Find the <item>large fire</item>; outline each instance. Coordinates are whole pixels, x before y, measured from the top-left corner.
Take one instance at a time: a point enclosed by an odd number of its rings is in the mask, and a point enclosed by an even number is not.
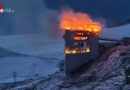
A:
[[[76,30],[85,31],[96,32],[100,32],[101,28],[102,30],[102,26],[99,22],[95,22],[91,20],[91,19],[87,14],[78,12],[76,13],[71,10],[69,10],[67,11],[62,13],[61,16],[60,27],[61,29],[70,30]]]

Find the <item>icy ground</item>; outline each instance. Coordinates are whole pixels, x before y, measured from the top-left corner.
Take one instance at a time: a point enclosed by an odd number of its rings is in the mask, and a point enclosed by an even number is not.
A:
[[[0,83],[9,83],[14,82],[13,73],[16,73],[16,81],[21,81],[31,79],[38,79],[38,78],[47,76],[59,70],[59,68],[58,66],[60,61],[63,60],[64,54],[64,43],[62,39],[56,40],[51,39],[43,37],[43,35],[16,35],[12,36],[4,36],[0,37]]]

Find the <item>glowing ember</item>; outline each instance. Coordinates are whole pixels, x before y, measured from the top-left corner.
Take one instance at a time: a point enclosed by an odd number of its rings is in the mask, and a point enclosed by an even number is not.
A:
[[[94,32],[98,32],[102,29],[102,25],[98,22],[93,22],[90,17],[86,14],[78,12],[79,13],[75,13],[71,10],[64,12],[61,14],[61,18],[60,27],[61,29],[74,30],[87,31]]]

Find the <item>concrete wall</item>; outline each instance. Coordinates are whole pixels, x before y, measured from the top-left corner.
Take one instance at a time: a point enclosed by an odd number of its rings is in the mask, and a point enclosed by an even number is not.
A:
[[[66,54],[65,59],[65,70],[67,75],[79,67],[86,63],[90,61],[91,57],[91,54],[89,53],[82,53],[80,54]]]

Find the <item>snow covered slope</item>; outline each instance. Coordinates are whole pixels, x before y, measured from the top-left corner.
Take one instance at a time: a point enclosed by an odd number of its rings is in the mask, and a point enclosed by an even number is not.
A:
[[[14,82],[13,72],[14,73],[16,73],[16,81],[21,81],[31,79],[37,79],[41,77],[44,77],[55,72],[59,70],[58,67],[58,63],[48,61],[48,62],[41,59],[40,59],[33,57],[2,57],[4,58],[0,58],[0,83],[9,83]]]
[[[9,54],[4,54],[8,56],[3,57],[0,57],[0,78],[1,83],[6,82],[13,82],[12,72],[17,72],[18,74],[18,81],[22,80],[26,80],[31,78],[35,79],[35,77],[38,78],[44,76],[46,76],[55,72],[58,71],[58,65],[61,60],[63,60],[64,56],[64,41],[62,38],[55,40],[57,39],[48,38],[41,34],[36,34],[34,35],[20,35],[2,36],[0,38],[0,46],[2,49],[2,50],[6,49],[7,52],[4,53],[6,53],[11,52],[9,53],[13,53],[14,56],[9,56],[7,55]],[[121,38],[130,36],[130,24],[128,24],[123,26],[110,28],[105,28],[101,31],[100,36],[108,38],[117,39],[121,39]],[[20,77],[20,73],[23,76],[25,77]],[[1,51],[1,55],[2,53],[4,51]],[[20,54],[22,56],[17,56]],[[23,73],[24,71],[25,73],[25,74]],[[35,66],[35,70],[34,68]]]
[[[51,37],[51,39],[47,37],[43,37],[45,36],[41,34],[38,34],[34,35],[16,35],[4,36],[0,37],[0,47],[2,47],[9,50],[19,53],[23,54],[32,55],[46,57],[51,57],[51,58],[53,57],[54,58],[62,55],[63,57],[64,53],[64,42],[62,38],[60,39],[52,39]]]
[[[130,24],[126,24],[126,25],[115,27],[107,28],[103,28],[103,29],[100,34],[100,38],[101,37],[107,38],[120,40],[125,37],[130,37]]]
[[[16,72],[16,79],[17,81],[21,81],[31,79],[37,79],[41,77],[48,76],[49,74],[53,74],[55,72],[59,70],[59,68],[58,66],[60,61],[63,60],[64,56],[64,43],[62,39],[60,40],[50,39],[46,37],[43,37],[43,35],[15,35],[13,36],[4,36],[0,37],[0,43],[1,51],[0,56],[3,56],[1,57],[0,58],[0,83],[5,83],[14,82],[13,73]]]
[[[58,72],[52,75],[45,79],[45,78],[42,80],[38,80],[30,83],[30,84],[19,86],[15,88],[14,88],[10,90],[15,90],[24,89],[22,90],[28,89],[33,90],[31,89],[42,90],[130,90],[130,53],[130,45],[128,46],[121,45],[113,48],[104,54],[100,59],[96,61],[84,72],[81,75],[69,78],[65,78],[65,73],[61,71]]]

